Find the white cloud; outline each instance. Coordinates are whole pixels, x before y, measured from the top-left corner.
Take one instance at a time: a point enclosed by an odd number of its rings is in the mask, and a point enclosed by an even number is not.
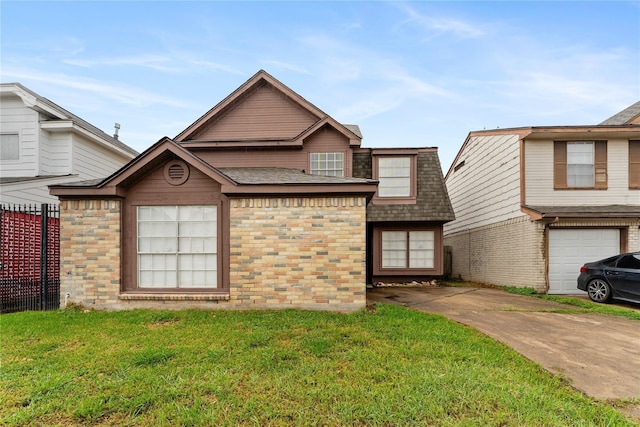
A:
[[[423,41],[427,41],[444,34],[451,34],[457,37],[466,38],[477,38],[484,35],[485,31],[479,27],[471,23],[458,19],[440,16],[433,16],[420,13],[413,8],[406,4],[402,4],[402,8],[408,17],[399,25],[411,25],[416,26],[424,33],[423,37]]]
[[[18,69],[3,67],[3,78],[10,77],[15,78],[19,81],[36,81],[83,91],[127,105],[131,106],[142,107],[156,104],[165,105],[178,108],[187,108],[190,106],[185,102],[154,94],[135,88],[127,87],[119,85],[100,82],[96,80],[82,77],[23,69]]]

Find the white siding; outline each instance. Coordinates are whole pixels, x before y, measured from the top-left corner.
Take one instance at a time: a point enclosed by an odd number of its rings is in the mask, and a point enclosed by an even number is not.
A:
[[[68,132],[50,132],[42,129],[41,134],[40,171],[40,175],[67,175],[73,172],[71,165],[71,157],[72,135]]]
[[[604,190],[554,190],[553,173],[553,140],[547,141],[525,141],[524,151],[525,163],[525,191],[526,197],[525,204],[533,206],[630,205],[640,205],[640,191],[629,190],[629,177],[628,140],[609,140],[607,144],[607,162],[608,188]]]
[[[0,176],[5,177],[29,177],[38,175],[38,160],[37,156],[38,150],[38,114],[34,111],[26,107],[19,98],[14,97],[3,96],[1,105],[0,118],[0,132],[5,133],[18,133],[20,146],[20,161],[2,161],[0,158]]]
[[[73,156],[69,161],[72,165],[73,173],[78,175],[83,179],[87,179],[104,178],[109,176],[115,171],[127,163],[130,159],[115,153],[89,141],[81,136],[73,135]]]
[[[450,173],[446,179],[447,190],[457,219],[444,225],[445,235],[523,216],[520,210],[520,179],[519,138],[514,134],[503,135],[479,135],[471,137],[458,158],[458,162],[464,161],[464,166]]]

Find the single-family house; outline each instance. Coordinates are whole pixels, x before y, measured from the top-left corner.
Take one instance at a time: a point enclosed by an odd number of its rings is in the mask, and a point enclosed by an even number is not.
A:
[[[443,275],[442,225],[454,217],[435,148],[369,149],[361,147],[362,134],[357,126],[341,124],[264,71],[260,71],[171,140],[163,138],[119,170],[101,181],[51,187],[51,193],[60,198],[62,235],[61,262],[62,293],[70,295],[68,300],[94,307],[112,309],[136,307],[301,308],[348,311],[360,309],[366,304],[366,284],[379,280],[405,281]]]
[[[640,250],[640,101],[598,125],[533,127],[476,131],[469,134],[444,178],[457,218],[444,226],[445,244],[452,247],[453,275],[466,280],[518,287],[533,287],[539,292],[558,294],[578,293],[576,282],[580,266],[584,263],[622,252]]]
[[[104,178],[134,158],[138,153],[128,146],[49,100],[37,94],[18,83],[2,83],[0,87],[0,203],[25,204],[58,203],[58,198],[49,194],[48,186],[52,185],[98,178]]]

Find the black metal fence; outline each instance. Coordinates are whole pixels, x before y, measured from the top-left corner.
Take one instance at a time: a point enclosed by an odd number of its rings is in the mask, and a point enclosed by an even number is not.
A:
[[[5,313],[29,310],[45,310],[58,309],[60,305],[60,235],[59,206],[46,204],[38,205],[12,205],[2,204],[0,208],[0,313]]]

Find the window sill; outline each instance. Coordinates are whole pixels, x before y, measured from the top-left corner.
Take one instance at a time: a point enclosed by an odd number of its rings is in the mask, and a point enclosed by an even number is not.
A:
[[[384,197],[374,196],[372,203],[375,205],[415,205],[417,200],[415,196],[401,197]]]
[[[117,299],[124,300],[133,300],[156,301],[229,301],[229,293],[194,294],[149,293],[125,293],[119,295]]]

